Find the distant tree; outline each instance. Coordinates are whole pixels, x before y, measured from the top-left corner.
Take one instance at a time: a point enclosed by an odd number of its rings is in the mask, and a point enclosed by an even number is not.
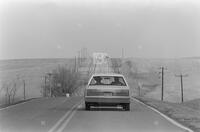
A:
[[[4,84],[4,89],[6,90],[5,94],[6,100],[6,104],[11,104],[15,102],[15,99],[17,88],[16,82],[15,81],[10,83]]]
[[[80,86],[82,82],[80,80],[80,73],[72,69],[65,67],[60,66],[56,69],[52,70],[52,74],[50,79],[48,76],[48,82],[47,82],[45,87],[44,83],[42,86],[43,96],[49,95],[51,89],[52,96],[63,96],[67,94],[65,93],[69,93],[70,95],[74,93],[76,89]],[[44,92],[45,90],[45,94]]]
[[[132,67],[132,62],[131,61],[127,61],[125,62],[129,68],[130,70]]]
[[[112,67],[115,73],[120,73],[121,61],[120,59],[116,58],[112,58],[111,60],[112,64]]]
[[[5,82],[3,82],[0,89],[0,95],[1,93],[5,88],[6,90],[7,84]]]

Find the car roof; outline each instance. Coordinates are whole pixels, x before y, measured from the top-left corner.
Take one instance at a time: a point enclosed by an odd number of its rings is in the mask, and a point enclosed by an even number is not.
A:
[[[114,76],[125,77],[121,74],[113,73],[94,73],[92,76],[92,77],[97,76]]]

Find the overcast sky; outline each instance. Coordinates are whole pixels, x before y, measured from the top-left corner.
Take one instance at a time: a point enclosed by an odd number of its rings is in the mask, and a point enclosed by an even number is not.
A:
[[[200,5],[198,0],[168,0],[17,0],[9,0],[6,2],[0,2],[0,59],[33,58],[58,58],[73,57],[78,54],[78,50],[85,47],[89,50],[90,54],[93,52],[105,52],[114,57],[121,57],[122,48],[124,48],[125,57],[165,58],[189,57],[200,56]]]

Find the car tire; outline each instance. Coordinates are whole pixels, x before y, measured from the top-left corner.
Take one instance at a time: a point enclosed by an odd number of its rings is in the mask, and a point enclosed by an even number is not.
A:
[[[90,110],[90,104],[86,103],[85,104],[85,110]]]
[[[124,104],[123,108],[124,108],[125,111],[130,111],[130,104],[128,103],[129,104]]]

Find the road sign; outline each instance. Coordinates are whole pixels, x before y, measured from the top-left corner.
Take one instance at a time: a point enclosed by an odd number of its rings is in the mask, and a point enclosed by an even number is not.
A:
[[[94,64],[102,64],[106,63],[107,59],[109,58],[107,53],[93,53],[93,60]]]

